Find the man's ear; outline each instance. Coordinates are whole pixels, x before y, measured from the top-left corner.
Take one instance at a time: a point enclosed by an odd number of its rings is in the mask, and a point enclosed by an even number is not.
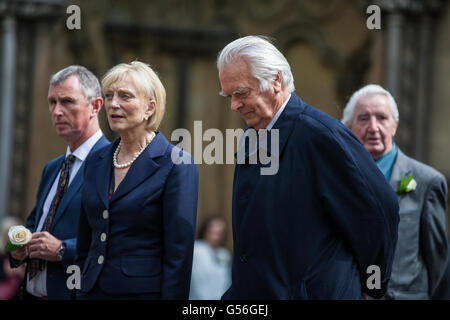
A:
[[[394,137],[395,136],[399,121],[397,120],[394,125],[392,137]]]
[[[99,97],[95,97],[94,99],[93,97],[90,103],[92,106],[92,110],[90,119],[98,115],[103,105],[103,98]]]
[[[352,126],[354,119],[352,116],[351,120],[346,123],[344,123],[345,126],[352,131],[354,130],[352,130]]]
[[[277,76],[273,83],[274,87],[274,92],[277,93],[281,92],[282,88],[282,76],[280,72],[279,73],[278,71]]]

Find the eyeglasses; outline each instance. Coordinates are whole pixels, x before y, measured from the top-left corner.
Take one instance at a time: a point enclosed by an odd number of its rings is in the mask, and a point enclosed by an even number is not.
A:
[[[253,90],[252,88],[244,87],[238,87],[232,92],[231,96],[229,95],[228,95],[222,91],[219,93],[221,96],[231,98],[229,97],[233,96],[238,99],[241,100],[246,98],[250,95]]]

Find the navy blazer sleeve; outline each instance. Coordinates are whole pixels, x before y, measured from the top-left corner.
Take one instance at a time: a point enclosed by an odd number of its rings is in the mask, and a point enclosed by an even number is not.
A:
[[[163,214],[164,246],[163,269],[161,293],[161,299],[179,299],[187,300],[189,295],[192,264],[193,246],[195,238],[195,233],[197,210],[198,176],[198,172],[195,164],[181,164],[174,165],[168,177],[163,196]]]
[[[362,292],[378,299],[385,294],[391,271],[397,237],[399,217],[399,210],[397,197],[369,154],[356,137],[345,126],[337,126],[313,135],[312,148],[313,163],[315,163],[317,175],[317,185],[323,207],[335,225],[337,230],[343,237],[346,244],[352,251],[360,272]],[[381,273],[381,287],[369,289],[367,285],[367,279],[374,273],[367,270],[370,265],[379,266]]]

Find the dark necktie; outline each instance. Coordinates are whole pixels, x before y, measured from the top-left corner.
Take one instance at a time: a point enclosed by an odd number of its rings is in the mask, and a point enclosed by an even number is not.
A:
[[[69,155],[62,164],[60,177],[58,183],[56,193],[53,199],[49,210],[44,222],[41,232],[50,230],[53,220],[53,219],[64,193],[68,186],[69,182],[69,175],[71,167],[75,160],[75,158],[73,155]],[[44,270],[45,265],[45,261],[40,259],[30,259],[30,265],[29,272],[30,280],[40,271]]]

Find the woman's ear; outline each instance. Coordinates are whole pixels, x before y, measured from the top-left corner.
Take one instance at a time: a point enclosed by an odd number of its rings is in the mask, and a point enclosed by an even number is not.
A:
[[[147,108],[145,112],[145,116],[147,119],[149,118],[155,113],[156,109],[156,104],[155,100],[149,100],[149,103],[147,104]]]

